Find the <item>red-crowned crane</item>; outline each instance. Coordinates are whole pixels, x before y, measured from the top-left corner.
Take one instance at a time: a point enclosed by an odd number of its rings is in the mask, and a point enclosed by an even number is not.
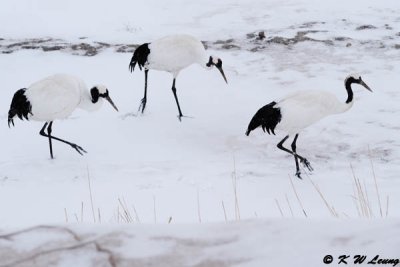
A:
[[[43,79],[33,84],[27,88],[20,89],[14,94],[8,115],[8,126],[14,125],[14,117],[16,116],[23,120],[24,118],[28,120],[44,121],[45,123],[39,134],[49,139],[50,155],[53,160],[52,140],[56,140],[69,145],[73,148],[80,154],[87,153],[83,148],[75,144],[51,135],[53,121],[59,119],[66,119],[77,107],[89,111],[94,111],[98,109],[102,106],[103,99],[107,100],[115,110],[119,111],[109,96],[109,90],[104,85],[97,85],[89,90],[81,79],[76,77],[64,74],[56,74]],[[47,127],[47,135],[45,131]]]
[[[140,45],[134,52],[129,65],[131,72],[133,72],[137,63],[141,71],[144,68],[145,79],[144,96],[139,107],[139,111],[144,112],[147,101],[147,85],[148,71],[151,69],[169,72],[173,75],[172,91],[177,105],[179,114],[178,117],[180,121],[182,116],[183,117],[176,91],[176,78],[181,70],[195,63],[196,63],[206,69],[210,69],[214,66],[220,71],[226,83],[228,83],[222,68],[222,61],[220,58],[213,56],[208,56],[202,42],[189,35],[170,35],[152,42]]]
[[[261,126],[263,130],[268,132],[268,134],[275,134],[274,129],[281,130],[288,134],[277,144],[278,148],[294,156],[296,167],[296,176],[301,179],[301,175],[298,160],[310,171],[313,170],[308,160],[296,153],[296,142],[300,131],[305,128],[325,117],[331,115],[345,112],[351,108],[354,102],[353,93],[351,86],[353,83],[363,85],[367,90],[372,91],[362,79],[359,75],[350,75],[345,80],[345,86],[347,93],[347,99],[344,104],[338,100],[335,95],[325,91],[315,90],[310,90],[298,91],[288,95],[278,102],[272,102],[258,110],[249,123],[246,133],[247,136],[255,129]],[[283,147],[283,143],[291,136],[295,135],[291,146],[292,150]]]

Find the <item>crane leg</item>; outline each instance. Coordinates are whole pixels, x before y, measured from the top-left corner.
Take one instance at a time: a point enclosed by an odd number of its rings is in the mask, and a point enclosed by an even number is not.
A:
[[[50,153],[51,159],[55,158],[53,157],[52,142],[52,141],[50,137],[51,131],[51,127],[49,132],[49,128],[47,128],[48,130],[48,135],[46,136],[45,131],[45,130],[48,125],[47,121],[42,128],[40,132],[41,135],[43,136],[48,137],[49,143]],[[51,121],[50,124],[52,123]]]
[[[300,175],[300,171],[296,155],[296,153],[291,151],[288,149],[284,147],[283,148],[283,144],[289,137],[289,135],[288,135],[282,139],[277,145],[278,148],[294,156],[295,157],[296,167],[296,174],[295,174],[298,178],[302,179]],[[296,140],[296,137],[295,138]]]
[[[150,70],[146,69],[145,68],[144,74],[145,72],[145,81],[144,96],[141,101],[140,105],[138,109],[139,112],[140,110],[141,108],[141,111],[142,115],[144,111],[146,106],[147,100],[147,85],[148,71]]]
[[[49,123],[45,123],[40,132],[40,136],[41,135],[48,138],[49,140],[50,153],[52,160],[53,158],[52,143],[52,139],[62,142],[69,145],[76,150],[79,154],[83,155],[83,152],[86,153],[88,152],[78,145],[59,138],[51,135],[52,131],[52,126],[53,122],[52,121]],[[47,126],[47,134],[46,134],[45,130]]]
[[[291,151],[283,146],[283,144],[289,137],[289,135],[288,135],[280,141],[277,145],[278,148],[294,156],[296,165],[296,174],[295,174],[298,178],[302,179],[300,175],[301,173],[299,167],[298,160],[310,171],[312,171],[313,170],[308,160],[301,156],[296,153],[296,143],[298,136],[298,134],[297,133],[292,143],[292,147],[293,151]]]
[[[175,81],[176,79],[174,78],[173,80],[172,89],[177,105],[179,113],[179,116],[178,117],[181,122],[181,118],[183,117],[183,114],[182,114],[178,98],[176,92]]]
[[[296,134],[294,139],[291,145],[292,150],[295,154],[294,156],[296,167],[296,173],[295,175],[299,178],[301,179],[300,173],[301,174],[299,167],[298,159],[296,155],[296,143],[298,136],[298,134]]]
[[[309,161],[305,158],[297,154],[296,149],[296,145],[297,139],[299,135],[300,134],[296,134],[296,135],[292,143],[292,150],[295,154],[296,166],[298,165],[297,158],[298,158],[305,168],[307,168],[310,172],[314,170],[313,169]]]

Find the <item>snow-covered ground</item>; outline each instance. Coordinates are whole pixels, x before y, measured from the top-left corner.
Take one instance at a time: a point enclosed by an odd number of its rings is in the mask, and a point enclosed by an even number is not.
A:
[[[138,225],[134,227],[124,226],[61,226],[29,228],[14,232],[0,233],[0,266],[5,267],[68,266],[81,267],[102,266],[123,267],[164,266],[179,267],[177,266],[216,267],[243,266],[248,267],[271,266],[328,266],[331,258],[331,266],[337,266],[342,256],[349,266],[355,266],[356,255],[367,256],[361,267],[369,262],[378,264],[379,260],[386,260],[385,266],[398,266],[400,259],[398,249],[400,245],[400,240],[392,237],[400,235],[399,223],[391,220],[384,221],[373,221],[357,220],[345,223],[337,221],[325,221],[289,219],[275,219],[271,220],[245,221],[226,224],[199,224],[194,228],[192,224],[166,225]]]
[[[307,1],[303,0],[283,1],[262,0],[240,1],[219,1],[203,0],[190,3],[182,0],[161,1],[72,1],[6,0],[0,11],[0,59],[1,98],[0,105],[0,228],[70,222],[133,222],[165,224],[191,223],[183,227],[197,232],[198,223],[281,217],[312,218],[316,219],[374,217],[400,218],[400,123],[400,3],[396,1]],[[34,38],[53,38],[72,43],[87,42],[106,42],[110,44],[141,44],[171,33],[189,33],[210,44],[209,52],[222,58],[229,85],[225,84],[217,70],[207,71],[195,65],[183,70],[177,80],[177,89],[183,113],[194,118],[177,119],[177,109],[170,89],[172,80],[168,73],[149,71],[148,105],[144,116],[124,116],[136,111],[143,94],[144,74],[136,70],[132,75],[128,70],[131,53],[116,53],[111,47],[91,57],[74,55],[70,50],[48,52],[26,49],[6,53],[7,44]],[[55,160],[50,160],[47,140],[39,135],[41,123],[16,121],[16,128],[7,128],[7,112],[14,92],[48,75],[61,72],[74,74],[83,78],[89,86],[99,83],[107,85],[113,99],[121,112],[117,113],[107,104],[97,113],[75,112],[69,120],[54,122],[53,134],[79,144],[90,153],[82,157],[66,145],[54,143]],[[346,97],[343,81],[348,74],[357,72],[375,92],[371,93],[354,85],[356,101],[352,109],[346,113],[327,118],[305,130],[298,139],[298,151],[310,161],[315,170],[301,180],[295,178],[294,159],[275,147],[285,133],[270,136],[259,130],[246,137],[244,133],[251,118],[258,108],[291,92],[302,89],[318,89],[331,91],[344,101]],[[295,44],[283,44],[279,38],[295,39],[303,34],[312,40],[303,39]],[[256,38],[258,31],[264,31],[267,38],[261,41]],[[291,235],[281,235],[284,242]],[[358,178],[361,190],[355,189]],[[214,229],[223,228],[225,224],[217,225]]]

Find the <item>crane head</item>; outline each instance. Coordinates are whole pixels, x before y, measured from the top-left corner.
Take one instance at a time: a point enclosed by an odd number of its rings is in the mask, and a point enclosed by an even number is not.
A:
[[[372,91],[368,85],[363,81],[360,75],[356,74],[351,74],[353,75],[349,75],[345,80],[345,84],[348,83],[356,83],[361,85],[366,89],[371,92],[373,92]]]
[[[212,68],[210,67],[215,66],[220,72],[224,79],[226,83],[228,83],[222,67],[222,60],[219,58],[214,56],[210,56],[209,59],[208,63],[205,65],[209,68]]]
[[[98,102],[99,98],[103,98],[109,102],[116,111],[118,111],[118,109],[110,97],[108,89],[103,85],[97,85],[90,90],[90,91],[92,98],[92,103],[94,103]]]

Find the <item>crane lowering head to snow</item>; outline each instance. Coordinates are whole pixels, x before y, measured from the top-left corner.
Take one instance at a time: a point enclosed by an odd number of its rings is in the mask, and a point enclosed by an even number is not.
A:
[[[14,120],[15,116],[21,119],[41,121],[45,122],[39,134],[49,139],[50,155],[53,159],[52,140],[56,140],[69,145],[77,151],[81,155],[86,152],[83,148],[75,144],[56,137],[52,135],[52,125],[54,120],[67,119],[76,108],[80,108],[89,111],[94,111],[99,109],[102,105],[103,99],[108,101],[116,111],[118,110],[111,98],[108,89],[103,85],[97,85],[89,90],[81,79],[74,76],[63,74],[57,74],[45,78],[33,84],[27,88],[20,89],[14,94],[8,114],[8,126],[14,125]],[[47,134],[45,131],[47,127]]]

